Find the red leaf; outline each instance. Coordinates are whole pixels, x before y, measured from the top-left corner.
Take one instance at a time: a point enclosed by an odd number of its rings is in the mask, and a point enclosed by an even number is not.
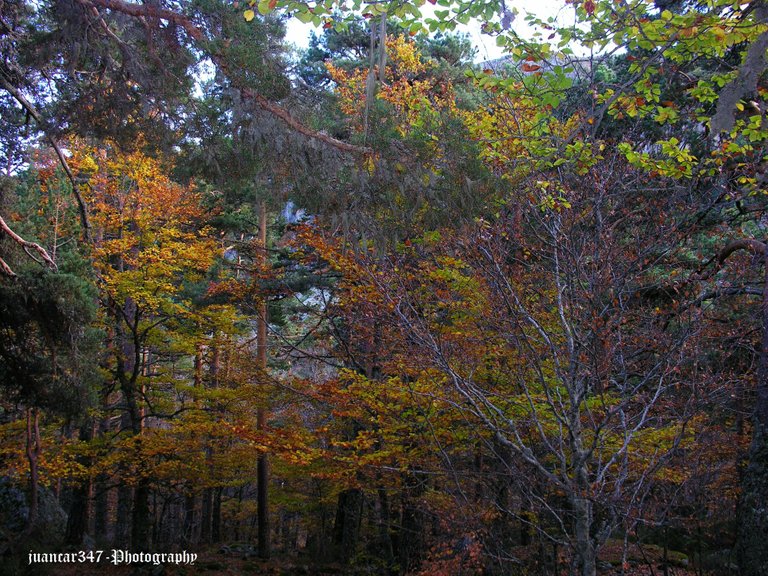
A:
[[[596,6],[594,0],[586,0],[584,4],[584,7],[586,11],[590,16],[594,13]]]
[[[524,63],[523,63],[521,69],[522,67],[522,71],[527,72],[533,72],[537,71],[541,69],[541,66],[532,64]]]

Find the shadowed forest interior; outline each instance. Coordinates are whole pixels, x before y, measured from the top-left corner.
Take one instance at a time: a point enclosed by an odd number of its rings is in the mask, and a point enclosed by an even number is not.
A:
[[[768,221],[766,188],[768,4],[763,1],[565,0],[554,18],[527,13],[537,7],[498,0],[250,0],[0,0],[0,574],[322,574],[430,576],[767,575],[768,555]],[[114,549],[140,553],[195,552],[195,564],[112,563],[93,554]],[[483,62],[461,25],[478,26],[505,54]],[[315,25],[307,48],[296,48],[285,37],[290,19]],[[81,553],[80,561],[31,561],[32,554]]]

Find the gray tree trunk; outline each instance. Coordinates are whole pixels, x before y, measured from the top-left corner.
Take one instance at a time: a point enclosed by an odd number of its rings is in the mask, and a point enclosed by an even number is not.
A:
[[[578,576],[596,576],[596,553],[593,540],[590,533],[593,519],[592,508],[592,503],[586,498],[577,495],[571,496],[571,501],[574,517],[574,536],[575,568],[574,573]]]
[[[756,404],[753,416],[753,436],[749,452],[749,462],[742,480],[742,492],[739,504],[736,552],[741,576],[768,576],[768,495],[768,245],[753,240],[745,242],[736,242],[727,247],[720,256],[721,263],[733,250],[744,249],[750,251],[757,255],[762,256],[765,274],[761,308],[762,334],[757,374],[756,391]]]

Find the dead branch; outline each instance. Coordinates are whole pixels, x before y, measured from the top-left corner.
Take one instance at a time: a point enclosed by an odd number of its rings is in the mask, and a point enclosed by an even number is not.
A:
[[[7,224],[5,220],[0,215],[0,230],[6,234],[16,243],[26,250],[30,250],[36,252],[49,267],[56,271],[57,266],[46,250],[37,243],[26,240],[13,231]],[[0,258],[0,271],[9,276],[15,276],[15,274],[5,261]]]

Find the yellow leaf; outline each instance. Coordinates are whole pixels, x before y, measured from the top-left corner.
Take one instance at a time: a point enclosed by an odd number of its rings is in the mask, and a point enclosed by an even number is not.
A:
[[[248,22],[252,21],[255,17],[255,13],[254,11],[249,9],[250,10],[246,10],[243,14],[244,19]]]

